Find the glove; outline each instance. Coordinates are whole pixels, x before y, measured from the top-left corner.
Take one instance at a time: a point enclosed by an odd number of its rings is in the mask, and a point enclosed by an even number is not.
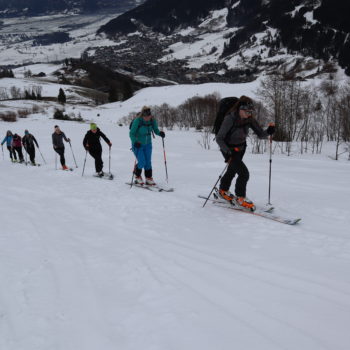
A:
[[[233,155],[231,150],[228,150],[225,154],[224,152],[225,163],[229,162],[230,158],[231,160],[232,155]]]
[[[112,145],[112,143],[110,141],[108,145],[109,145],[110,148]]]
[[[141,143],[139,142],[135,142],[134,145],[135,148],[139,149],[141,147]]]
[[[70,138],[67,139],[68,141],[69,144],[71,140],[70,139]]]
[[[267,130],[266,131],[268,135],[271,135],[275,133],[275,125],[274,123],[270,123],[268,126]]]
[[[89,145],[85,145],[84,147],[87,152],[89,148]]]
[[[161,138],[165,138],[165,133],[162,131],[160,131],[159,135]]]

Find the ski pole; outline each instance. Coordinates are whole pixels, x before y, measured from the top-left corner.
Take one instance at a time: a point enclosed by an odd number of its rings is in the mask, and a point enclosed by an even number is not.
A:
[[[2,151],[3,159],[4,161],[4,156],[3,145],[1,145]]]
[[[230,160],[229,160],[226,165],[224,169],[220,175],[218,179],[212,189],[205,201],[204,205],[203,203],[203,209],[209,199],[215,188],[222,177],[223,175],[226,171],[230,163]]]
[[[268,205],[271,205],[270,199],[271,195],[271,177],[272,161],[272,137],[271,135],[269,139],[270,143],[269,152],[270,153],[269,164],[269,182],[268,199]]]
[[[82,176],[83,178],[84,174],[85,167],[87,156],[87,151],[86,149],[86,153],[83,167]]]
[[[137,158],[139,150],[139,148],[137,148],[137,151],[135,157],[134,165],[132,173],[132,177],[130,186],[130,190],[132,188],[135,174],[136,166],[137,162]]]
[[[111,176],[111,146],[109,146],[109,173]]]
[[[25,151],[25,161],[26,167],[28,164],[27,158],[28,159],[27,157],[28,155],[27,149],[28,148],[24,147]]]
[[[55,150],[55,170],[57,170],[57,154]]]
[[[38,145],[37,147],[42,158],[45,164],[47,164],[45,160],[39,147]]]
[[[76,168],[78,168],[78,167],[74,154],[71,144],[70,140],[69,142],[70,146],[73,157],[75,164]]]
[[[164,160],[166,175],[166,181],[168,184],[168,177],[167,164],[166,155],[164,142],[164,138],[162,138],[163,150]]]

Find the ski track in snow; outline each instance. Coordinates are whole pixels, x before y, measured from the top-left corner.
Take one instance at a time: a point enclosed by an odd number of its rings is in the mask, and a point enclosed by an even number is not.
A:
[[[111,170],[115,175],[115,181],[93,178],[93,161],[88,155],[84,178],[81,174],[85,152],[81,144],[88,125],[66,122],[60,123],[62,129],[70,139],[80,168],[74,168],[70,147],[66,147],[67,164],[73,166],[74,172],[55,171],[55,156],[50,143],[54,121],[27,120],[12,124],[0,123],[1,135],[9,128],[16,132],[28,128],[37,138],[48,165],[34,167],[10,163],[5,149],[5,161],[0,161],[1,217],[0,256],[0,348],[8,350],[71,350],[124,349],[128,350],[201,349],[296,350],[347,349],[350,339],[348,328],[350,320],[350,248],[348,200],[350,193],[348,182],[349,162],[335,162],[325,157],[297,157],[273,156],[272,201],[277,213],[303,218],[298,226],[289,226],[217,207],[210,203],[204,208],[198,194],[206,195],[225,166],[216,148],[206,152],[197,144],[200,134],[175,131],[168,132],[165,140],[169,172],[169,186],[176,188],[174,193],[156,193],[126,186],[125,182],[130,181],[134,158],[129,150],[128,129],[102,123],[101,128],[113,142]],[[253,155],[246,153],[245,160],[251,174],[247,195],[261,205],[266,202],[268,181],[268,155]],[[165,176],[161,141],[158,137],[153,143],[154,180],[164,183]],[[109,168],[107,148],[103,143],[105,171]],[[37,151],[37,161],[43,162]]]

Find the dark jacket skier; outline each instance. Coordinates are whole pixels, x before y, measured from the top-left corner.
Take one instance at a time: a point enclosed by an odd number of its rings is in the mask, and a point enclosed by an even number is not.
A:
[[[21,163],[25,160],[23,159],[22,146],[22,139],[19,135],[15,133],[13,137],[13,143],[12,141],[13,151],[16,160],[16,151],[18,154],[20,164]]]
[[[90,130],[86,134],[83,141],[83,146],[90,154],[95,160],[95,167],[97,175],[102,176],[104,175],[103,171],[102,150],[102,146],[100,140],[101,136],[107,144],[111,147],[113,145],[103,132],[102,133],[95,123],[90,123]]]
[[[25,130],[25,134],[22,139],[22,143],[24,147],[30,158],[32,165],[35,165],[35,145],[39,148],[38,142],[37,141],[35,137],[31,134],[30,134],[28,130]]]
[[[59,154],[60,158],[60,162],[62,166],[62,170],[67,170],[68,168],[65,163],[65,156],[64,158],[65,147],[63,141],[70,142],[70,139],[66,137],[66,135],[60,129],[58,125],[57,124],[54,128],[55,130],[53,134],[52,135],[52,141],[54,150]]]
[[[234,200],[241,206],[254,209],[254,204],[246,196],[246,186],[249,179],[249,172],[246,166],[242,160],[247,146],[246,141],[250,128],[256,133],[259,138],[263,139],[274,133],[275,127],[273,123],[270,123],[267,129],[263,130],[259,124],[253,116],[254,106],[252,100],[248,97],[242,95],[237,102],[225,117],[217,135],[216,140],[224,156],[225,161],[229,163],[227,170],[221,180],[219,194],[223,198],[228,201]],[[236,198],[229,190],[233,179],[236,174],[238,174],[235,187]]]

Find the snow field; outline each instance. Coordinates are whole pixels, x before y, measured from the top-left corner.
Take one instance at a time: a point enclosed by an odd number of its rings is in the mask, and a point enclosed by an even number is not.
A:
[[[207,204],[204,210],[197,194],[208,194],[225,165],[216,147],[207,152],[198,145],[199,133],[168,131],[165,139],[170,185],[176,189],[174,193],[156,193],[126,186],[131,177],[134,159],[129,149],[128,127],[119,127],[105,119],[97,123],[112,141],[112,171],[115,175],[114,181],[93,178],[93,159],[88,155],[84,178],[81,174],[85,152],[81,143],[89,125],[38,118],[24,119],[12,124],[0,123],[1,136],[8,129],[22,134],[27,127],[37,138],[42,152],[48,164],[36,167],[10,163],[5,147],[5,161],[0,161],[1,222],[0,251],[0,349],[23,350],[59,349],[70,350],[125,349],[129,350],[206,349],[294,350],[347,349],[350,338],[348,327],[350,319],[350,248],[348,228],[350,223],[348,207],[350,191],[348,184],[349,162],[335,162],[324,156],[273,157],[272,200],[278,213],[302,217],[302,223],[293,227]],[[266,204],[268,185],[268,155],[253,155],[248,152],[245,157],[251,176],[248,186],[248,196],[259,204]],[[55,155],[51,145],[51,134],[57,123],[71,140],[79,168],[71,172],[55,171]],[[161,138],[155,138],[153,145],[154,180],[164,183],[165,174]],[[104,151],[104,171],[108,170],[108,148],[102,140]],[[75,167],[68,144],[66,150],[67,165]],[[43,163],[37,151],[37,161]]]

